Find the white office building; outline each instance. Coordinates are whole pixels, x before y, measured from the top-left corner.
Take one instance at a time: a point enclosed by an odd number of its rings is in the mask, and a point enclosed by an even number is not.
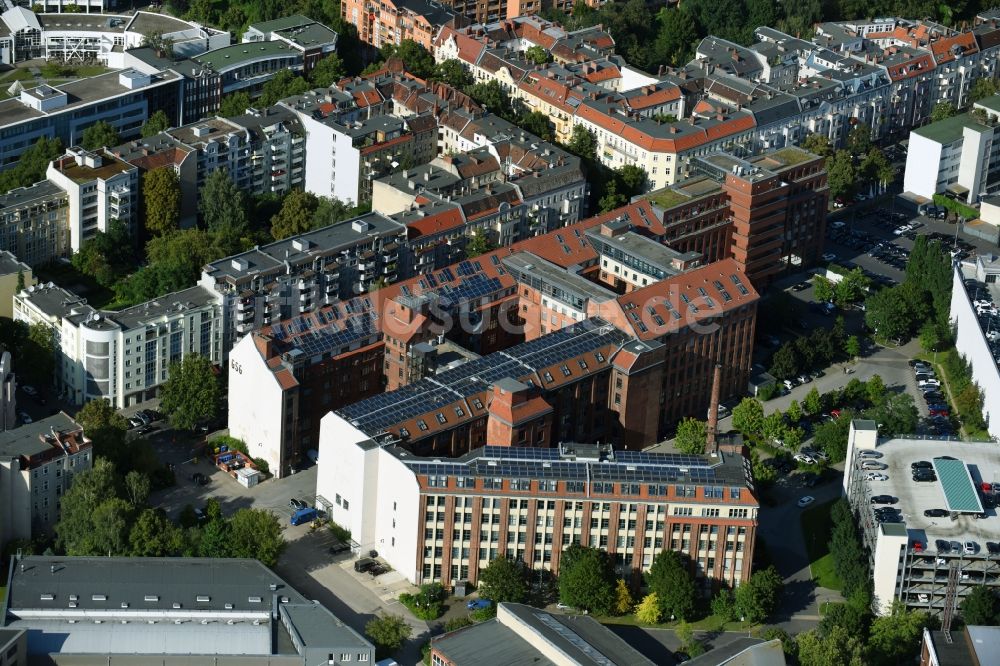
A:
[[[29,324],[44,323],[52,328],[56,357],[55,383],[58,391],[69,403],[79,405],[94,399],[108,399],[116,407],[123,408],[155,397],[162,383],[166,381],[170,364],[189,354],[199,354],[219,363],[224,354],[222,308],[216,294],[200,286],[166,295],[117,312],[98,311],[71,292],[49,283],[26,289],[14,297],[14,317]]]

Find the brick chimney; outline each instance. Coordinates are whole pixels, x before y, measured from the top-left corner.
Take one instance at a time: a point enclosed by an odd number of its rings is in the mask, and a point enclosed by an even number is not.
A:
[[[706,433],[706,451],[718,455],[718,444],[717,440],[718,430],[718,416],[721,386],[721,364],[716,364],[713,373],[713,381]]]

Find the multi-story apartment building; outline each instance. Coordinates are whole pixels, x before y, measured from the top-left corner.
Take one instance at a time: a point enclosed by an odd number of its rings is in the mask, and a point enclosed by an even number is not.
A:
[[[301,15],[292,15],[269,21],[249,25],[242,37],[242,43],[254,43],[268,41],[282,42],[302,52],[304,72],[308,73],[320,59],[336,51],[337,33],[323,24]]]
[[[1000,142],[995,141],[996,125],[1000,115],[1000,96],[994,96],[974,103],[974,111],[935,122],[913,130],[910,134],[903,188],[907,192],[930,199],[936,194],[944,193],[971,204],[976,204],[986,195],[995,192],[1000,184]]]
[[[113,125],[124,139],[139,137],[141,127],[154,111],[163,110],[173,124],[178,120],[181,95],[181,76],[169,70],[153,74],[144,74],[131,69],[76,80],[56,86],[45,84],[22,90],[18,97],[0,101],[0,168],[7,168],[14,164],[22,153],[42,136],[59,138],[66,147],[78,145],[86,128],[101,120]]]
[[[47,179],[66,192],[68,201],[69,245],[73,251],[78,251],[82,245],[99,231],[106,232],[114,220],[120,221],[131,234],[135,234],[138,216],[139,173],[136,167],[122,160],[105,150],[89,151],[72,147],[65,155],[52,162],[46,172]]]
[[[54,525],[58,522],[61,496],[68,488],[75,474],[88,470],[92,465],[92,446],[80,426],[63,412],[0,433],[0,541],[0,545],[16,539],[27,539],[47,533],[51,536]]]
[[[12,368],[12,358],[9,351],[3,351],[0,355],[0,431],[10,430],[17,426],[16,398],[16,378]]]
[[[38,281],[34,278],[31,266],[20,260],[16,254],[6,250],[0,250],[0,317],[13,318],[12,304],[14,295],[19,289],[34,285]]]
[[[0,247],[32,266],[41,265],[60,257],[67,257],[71,254],[69,197],[66,191],[48,179],[27,187],[13,189],[0,196]]]
[[[41,323],[51,327],[56,354],[55,385],[66,402],[79,405],[94,399],[106,399],[119,409],[156,397],[159,386],[167,379],[169,365],[189,354],[200,354],[219,364],[224,355],[222,307],[217,294],[200,286],[166,295],[137,306],[114,312],[98,311],[70,291],[49,284],[26,288],[14,297],[14,318],[30,324]]]
[[[427,162],[437,154],[437,124],[432,115],[410,115],[403,117],[379,113],[369,114],[369,105],[359,107],[350,93],[332,90],[310,92],[283,100],[281,104],[294,113],[305,130],[306,140],[305,173],[305,189],[319,196],[335,198],[345,202],[358,203],[371,199],[371,181],[403,167]],[[369,89],[368,94],[381,101],[381,95]]]
[[[96,13],[36,13],[25,7],[14,7],[0,15],[0,22],[8,28],[0,38],[0,61],[9,64],[37,58],[77,63],[91,61],[98,61],[110,67],[121,68],[125,66],[124,50],[141,46],[146,39],[155,34],[170,41],[175,54],[189,56],[230,45],[230,33],[166,15],[140,11],[130,15],[120,15]]]
[[[339,524],[348,528],[362,549],[376,548],[392,567],[413,583],[438,582],[450,587],[461,581],[477,582],[480,570],[496,557],[506,557],[558,575],[561,552],[574,543],[605,549],[613,559],[619,574],[637,583],[658,552],[668,549],[687,555],[702,592],[707,593],[717,584],[738,585],[750,577],[759,507],[748,462],[739,450],[714,451],[702,457],[614,450],[610,446],[563,443],[548,448],[486,445],[455,459],[429,458],[411,452],[392,437],[371,435],[333,412],[322,419],[316,501]]]
[[[455,13],[447,6],[434,0],[385,0],[375,3],[370,0],[347,0],[341,4],[341,15],[344,20],[357,28],[359,38],[364,43],[377,49],[386,44],[400,44],[402,40],[409,39],[430,50],[436,33],[443,26],[450,23],[456,18]]]
[[[245,334],[289,318],[312,312],[368,291],[375,282],[395,281],[399,277],[400,255],[404,251],[407,231],[405,226],[377,213],[370,213],[352,220],[344,221],[270,244],[208,264],[204,269],[200,283],[204,288],[217,293],[225,313],[227,349]]]

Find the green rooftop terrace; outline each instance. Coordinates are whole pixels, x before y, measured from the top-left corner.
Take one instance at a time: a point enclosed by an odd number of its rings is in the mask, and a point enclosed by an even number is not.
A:
[[[646,195],[646,199],[650,201],[656,207],[666,210],[685,203],[691,200],[690,196],[676,190],[671,187],[667,187]]]
[[[790,146],[778,150],[768,154],[765,156],[782,162],[787,166],[792,166],[814,159],[816,156],[809,152],[794,146]]]

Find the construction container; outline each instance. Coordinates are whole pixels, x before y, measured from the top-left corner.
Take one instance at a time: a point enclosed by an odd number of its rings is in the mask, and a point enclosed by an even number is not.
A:
[[[247,468],[237,469],[236,477],[237,481],[243,486],[247,488],[253,487],[259,483],[260,475],[257,470]]]

